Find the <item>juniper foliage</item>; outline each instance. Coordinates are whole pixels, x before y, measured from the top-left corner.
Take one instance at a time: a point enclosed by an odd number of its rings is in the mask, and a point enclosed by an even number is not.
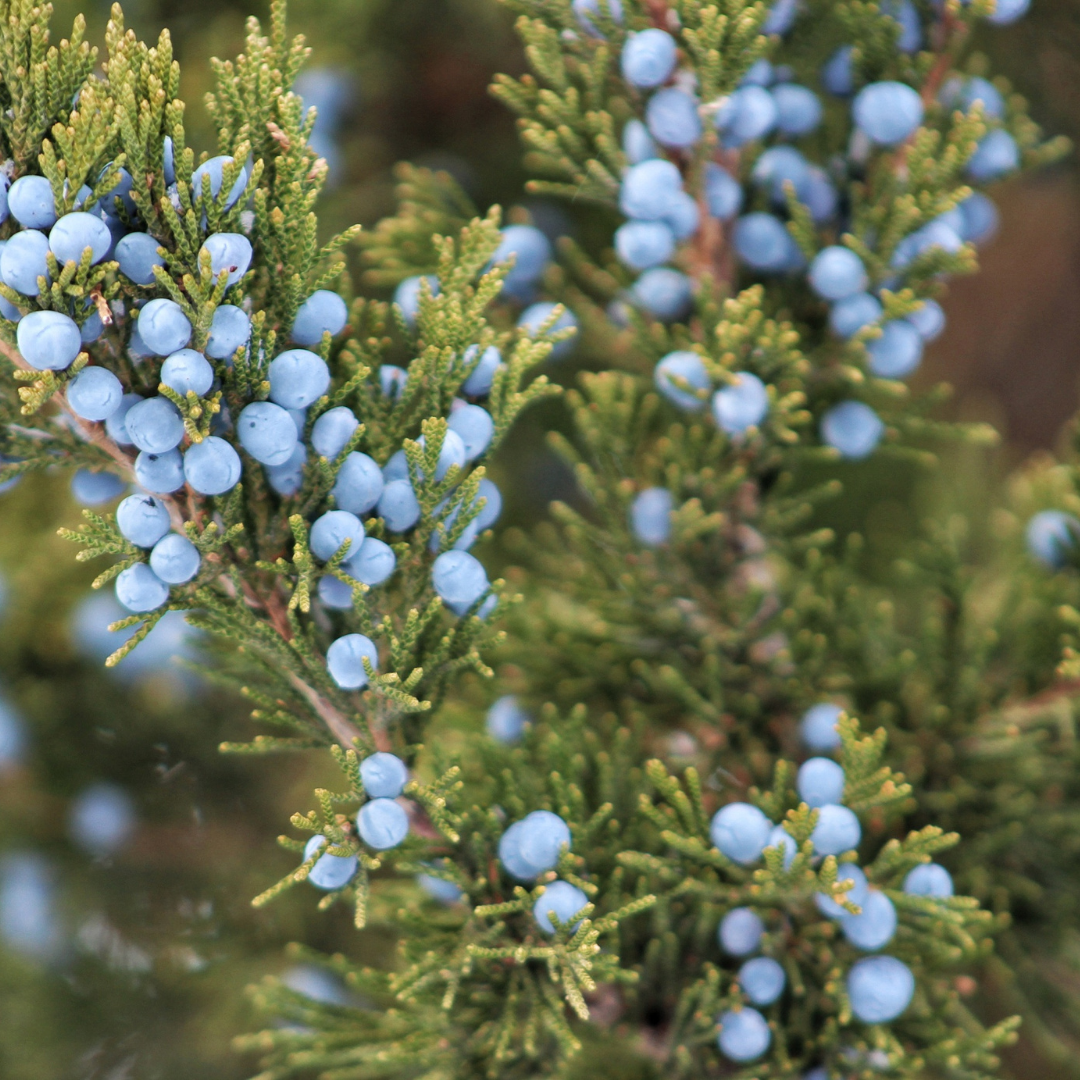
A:
[[[112,260],[59,263],[50,251],[33,297],[3,283],[0,482],[61,464],[133,478],[142,465],[118,428],[79,417],[67,391],[91,365],[111,370],[127,393],[167,398],[183,420],[184,481],[156,495],[201,557],[195,578],[119,625],[138,629],[109,662],[118,664],[168,610],[181,610],[218,642],[213,677],[249,697],[261,735],[221,747],[229,753],[308,751],[333,756],[342,788],[317,790],[280,841],[291,860],[253,903],[304,887],[323,859],[355,868],[318,905],[350,904],[357,927],[379,926],[398,939],[396,962],[378,970],[327,957],[355,997],[318,1002],[274,979],[252,991],[271,1023],[237,1045],[264,1058],[260,1080],[312,1075],[457,1080],[626,1073],[675,1077],[899,1074],[989,1078],[1018,1024],[972,996],[978,979],[1011,966],[1016,1001],[1046,1053],[1067,1061],[1068,1005],[1038,969],[1071,921],[1078,610],[1074,574],[1032,567],[1012,538],[1035,507],[1080,508],[1075,464],[1041,465],[1018,479],[1012,515],[999,510],[1003,555],[981,568],[956,522],[929,523],[892,582],[867,575],[856,536],[842,543],[814,518],[850,474],[827,424],[838,403],[861,402],[882,419],[881,460],[928,465],[946,439],[985,443],[988,431],[934,421],[940,391],[919,394],[874,367],[874,344],[976,264],[974,244],[910,243],[968,204],[973,157],[990,133],[1007,132],[1027,168],[1065,150],[1042,138],[1014,94],[999,117],[984,102],[954,108],[969,30],[993,5],[812,4],[789,25],[760,3],[513,0],[533,75],[498,78],[493,92],[518,114],[535,192],[587,201],[610,219],[624,206],[628,125],[654,118],[650,99],[618,74],[627,34],[662,27],[679,46],[676,88],[693,98],[698,135],[646,153],[676,166],[687,221],[672,226],[683,309],[658,313],[626,261],[564,241],[534,294],[556,304],[523,321],[500,248],[499,210],[479,215],[447,176],[403,167],[399,212],[362,237],[372,290],[416,282],[416,310],[354,294],[346,256],[357,229],[320,246],[314,208],[327,168],[308,145],[315,119],[290,88],[306,56],[274,0],[268,34],[252,19],[243,56],[215,67],[216,176],[188,143],[168,33],[148,47],[113,10],[101,80],[78,21],[69,42],[49,48],[49,9],[5,0],[0,34],[5,110],[0,129],[9,177],[45,176],[58,213],[91,206],[116,230],[153,236],[160,264],[141,285]],[[469,547],[485,502],[482,463],[528,405],[559,390],[539,368],[573,339],[593,368],[567,396],[574,432],[552,443],[573,469],[582,498],[532,535],[507,537],[523,564],[520,605],[499,579],[460,602],[438,588],[437,552]],[[817,86],[820,61],[850,43],[851,90],[888,79],[916,88],[923,118],[897,146],[873,146],[840,99],[799,143],[823,209],[797,177],[764,174],[765,143],[725,137],[732,100],[764,69]],[[300,439],[283,472],[254,460],[236,433],[243,409],[278,396],[273,367],[308,296],[328,288],[347,300],[347,324],[310,347],[328,382],[294,417]],[[373,587],[352,576],[349,545],[323,560],[312,549],[312,522],[339,503],[354,454],[409,482],[417,520],[399,532],[368,504],[365,536],[389,543],[395,572]],[[215,383],[204,395],[167,388],[136,327],[150,299],[173,300],[203,353],[223,304],[250,316],[250,338],[213,366]],[[489,678],[495,658],[512,663],[533,719],[519,742],[480,738],[451,755],[430,723],[467,672]],[[838,851],[823,851],[824,808],[807,804],[796,785],[800,714],[822,700],[836,704],[844,820],[860,823]],[[779,962],[787,989],[761,1006],[765,1045],[740,1056],[724,1041],[727,1025],[759,1013],[717,926],[736,908],[761,919],[760,951]],[[841,340],[802,270],[825,246],[858,256],[882,314]],[[409,822],[405,842],[375,847],[365,835],[363,761],[377,750],[397,753],[413,772],[398,802]],[[783,266],[756,267],[739,245],[739,224],[710,200],[719,166],[755,212],[773,211],[786,243]],[[884,947],[914,975],[911,1002],[881,1023],[869,1015],[848,978],[867,952]],[[563,818],[572,839],[539,874],[514,877],[503,844],[508,825],[542,809]],[[85,345],[66,369],[36,370],[18,351],[18,322],[39,309],[74,318]],[[97,587],[148,561],[109,514],[86,513],[78,558],[110,558]],[[746,859],[721,852],[715,812],[737,800],[781,828]],[[461,395],[485,398],[493,435],[482,452],[444,464]],[[200,494],[187,455],[213,438],[234,447],[240,480]],[[751,376],[763,385],[764,409],[739,428],[704,407]],[[885,898],[897,925],[885,943],[862,947],[848,929],[866,897]],[[904,888],[910,872],[941,857],[964,895],[927,897]],[[344,406],[357,424],[332,457],[313,451],[316,420]],[[634,499],[662,487],[672,502],[658,540],[633,527]],[[250,241],[251,266],[216,266],[207,238],[223,232]],[[335,673],[329,647],[342,639],[375,643],[350,680]],[[501,356],[490,390],[472,395],[464,386],[491,347]],[[654,379],[658,360],[688,352],[702,375]],[[536,917],[558,885],[586,898],[577,910]],[[917,23],[919,44],[901,48],[904,17]],[[326,584],[351,590],[351,605],[327,602]],[[1080,567],[1066,536],[1060,561]],[[856,900],[859,866],[872,889]],[[1008,582],[986,601],[985,580]],[[1050,1023],[1030,1003],[1051,1000]],[[560,328],[569,309],[581,333]]]

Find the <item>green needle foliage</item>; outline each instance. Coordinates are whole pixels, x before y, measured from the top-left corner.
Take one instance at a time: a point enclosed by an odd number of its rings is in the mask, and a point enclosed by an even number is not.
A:
[[[88,206],[116,231],[151,235],[161,264],[140,284],[113,259],[47,260],[33,297],[3,284],[0,482],[57,465],[145,479],[145,464],[120,423],[85,420],[73,406],[72,384],[95,366],[113,372],[125,392],[168,400],[182,421],[183,478],[157,499],[200,557],[195,576],[116,625],[136,632],[108,661],[119,664],[168,611],[181,611],[215,643],[205,662],[215,680],[244,694],[263,733],[221,745],[230,754],[329,753],[342,778],[292,815],[280,877],[253,899],[258,908],[311,885],[395,946],[382,966],[304,954],[344,978],[349,993],[319,1001],[272,978],[251,990],[268,1026],[236,1044],[262,1058],[260,1078],[468,1080],[595,1076],[788,1078],[889,1075],[990,1078],[1023,1017],[1042,1054],[1065,1066],[1079,1017],[1039,960],[1062,946],[1076,917],[1075,699],[1080,677],[1080,521],[1068,521],[1038,567],[1017,539],[1035,509],[1080,510],[1076,462],[1037,464],[995,508],[993,553],[958,519],[930,520],[890,574],[870,569],[859,536],[839,537],[827,518],[860,456],[897,470],[930,468],[947,443],[988,444],[992,431],[933,420],[942,390],[916,394],[878,362],[879,342],[977,264],[973,242],[921,241],[965,217],[986,139],[1006,138],[1026,168],[1060,157],[1065,145],[1044,141],[1017,97],[958,105],[969,28],[995,11],[989,2],[916,7],[813,1],[781,33],[763,2],[514,1],[531,75],[498,78],[493,92],[518,115],[533,192],[575,199],[605,228],[624,207],[633,126],[648,119],[683,202],[668,260],[684,301],[661,311],[624,254],[561,241],[558,259],[518,289],[496,209],[480,214],[448,176],[402,166],[398,213],[361,236],[355,227],[321,245],[315,208],[328,168],[309,146],[316,118],[290,89],[307,55],[274,0],[268,34],[252,19],[243,55],[215,65],[216,173],[187,141],[170,39],[140,43],[114,7],[100,81],[77,21],[70,42],[49,48],[48,9],[4,0],[0,25],[5,173],[46,177],[59,214]],[[566,395],[571,431],[550,438],[577,481],[576,498],[531,535],[509,534],[518,598],[498,579],[461,601],[440,585],[438,557],[468,548],[490,498],[482,465],[528,406],[561,390],[537,368],[576,346],[592,367]],[[904,136],[876,146],[837,96],[800,142],[803,163],[832,208],[812,204],[801,175],[773,175],[763,138],[734,139],[725,126],[747,76],[817,84],[820,64],[847,43],[852,93],[873,82],[903,82],[923,113]],[[328,379],[293,416],[300,442],[287,463],[262,467],[237,433],[245,409],[282,398],[273,362],[291,346],[298,313],[317,290],[337,292],[348,312],[307,354]],[[375,586],[361,581],[350,539],[325,560],[312,525],[341,502],[361,454],[412,488],[416,521],[396,531],[378,504],[366,506],[365,536],[389,545],[395,570]],[[190,326],[190,348],[207,353],[223,306],[245,311],[251,336],[227,357],[211,356],[214,384],[205,394],[168,387],[137,326],[148,300],[170,301]],[[632,33],[667,30],[699,131],[691,139],[661,138],[651,97],[622,78],[618,60]],[[463,714],[462,676],[491,677],[497,660],[508,664],[532,716],[522,735],[443,741],[443,717]],[[804,270],[827,247],[859,260],[882,314],[841,338]],[[90,513],[70,537],[84,560],[107,559],[95,587],[153,573],[111,513]],[[81,326],[83,347],[65,366],[38,370],[21,354],[18,323],[37,310],[61,313]],[[721,168],[751,212],[773,214],[787,255],[771,265],[753,259],[711,189]],[[511,826],[540,811],[566,828],[549,859],[515,868]],[[913,985],[878,1016],[855,978],[882,951]],[[862,453],[829,434],[837,405],[871,407],[881,432]],[[483,450],[453,459],[462,398],[484,398],[492,434]],[[208,494],[188,464],[220,443],[236,457],[238,480]],[[394,752],[412,772],[394,802],[364,777],[372,753]],[[843,771],[830,802],[805,791],[807,742]],[[312,430],[331,409],[349,410],[356,425],[332,457],[316,452]],[[395,305],[354,292],[348,268],[352,247],[362,246],[373,291],[405,285]],[[757,951],[783,973],[780,994],[756,996],[742,962]],[[958,893],[920,894],[908,876],[938,859],[952,871]],[[761,926],[754,945],[736,949],[719,929],[733,911]],[[351,679],[335,668],[331,648],[343,639],[371,646]],[[249,243],[250,266],[215,263],[211,235]],[[723,409],[752,380],[762,394],[752,418],[733,423]],[[731,811],[765,829],[746,854],[725,830]],[[656,535],[637,521],[644,491],[669,498]],[[889,910],[893,929],[871,945],[859,936],[872,905]],[[809,707],[826,704],[838,720],[814,740],[798,722]],[[369,810],[404,823],[394,843],[364,827]],[[467,384],[492,348],[500,357],[488,391]],[[677,351],[692,366],[666,382],[656,363]],[[730,1041],[744,1022],[759,1024],[753,1048]],[[1010,988],[1003,1002],[977,992],[992,977]],[[902,19],[918,21],[920,43],[903,45]]]

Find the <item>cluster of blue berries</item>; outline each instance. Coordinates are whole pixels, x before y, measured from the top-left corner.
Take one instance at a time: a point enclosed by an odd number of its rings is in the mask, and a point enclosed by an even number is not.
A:
[[[773,957],[761,956],[744,961],[736,980],[750,1006],[730,1010],[719,1017],[718,1046],[729,1059],[742,1062],[758,1059],[771,1045],[771,1032],[766,1018],[753,1006],[766,1007],[779,1000],[787,984],[785,970]],[[837,881],[848,887],[840,898],[862,910],[853,914],[837,898],[819,892],[814,901],[822,914],[838,923],[847,942],[864,952],[877,952],[893,939],[897,926],[896,908],[885,892],[870,885],[863,871],[852,862],[840,862]],[[845,784],[844,768],[830,759],[818,757],[805,761],[797,773],[796,787],[801,800],[820,814],[811,838],[814,856],[842,855],[856,848],[862,833],[856,815],[840,804]],[[905,963],[891,956],[883,955],[858,959],[847,974],[847,989],[854,1017],[867,1024],[885,1023],[897,1018],[906,1009],[914,993],[914,977]],[[718,811],[711,824],[711,839],[723,854],[745,866],[754,863],[769,846],[783,849],[785,869],[790,867],[797,853],[794,840],[782,826],[774,826],[756,806],[735,802]],[[759,914],[746,907],[729,910],[718,927],[718,942],[725,953],[737,957],[749,957],[761,948],[766,928]],[[915,867],[905,878],[904,893],[944,900],[953,895],[952,879],[944,867],[931,863]]]
[[[356,829],[361,840],[375,851],[389,850],[401,844],[409,832],[408,813],[397,800],[408,781],[408,768],[401,759],[390,753],[377,752],[364,759],[360,765],[360,775],[367,798],[356,816]],[[351,881],[358,867],[358,857],[354,855],[337,855],[327,851],[315,862],[308,875],[308,881],[318,889],[333,890],[342,888]],[[304,849],[304,860],[311,858],[327,840],[323,834],[316,834],[309,839]]]
[[[509,827],[500,838],[497,856],[510,877],[522,882],[532,882],[542,874],[555,869],[562,851],[571,849],[571,832],[565,821],[553,812],[540,810],[533,812]],[[558,919],[560,926],[568,926],[590,901],[582,890],[566,881],[556,880],[548,884],[534,905],[533,914],[540,929],[548,936],[555,933],[552,914]]]

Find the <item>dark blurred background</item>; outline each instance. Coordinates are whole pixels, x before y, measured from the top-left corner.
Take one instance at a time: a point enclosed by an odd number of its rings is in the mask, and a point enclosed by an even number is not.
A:
[[[0,499],[0,567],[5,585],[0,613],[0,1076],[7,1080],[157,1080],[229,1080],[254,1074],[256,1064],[231,1052],[229,1038],[253,1024],[242,988],[262,974],[290,970],[297,985],[335,993],[285,956],[286,941],[373,955],[391,944],[377,927],[357,936],[345,914],[319,915],[303,890],[257,913],[248,900],[287,870],[291,861],[273,842],[293,811],[308,808],[312,786],[334,780],[311,761],[222,758],[216,743],[249,733],[244,708],[168,661],[190,647],[181,627],[167,628],[118,672],[105,672],[99,659],[112,648],[102,627],[114,617],[108,599],[87,600],[94,569],[74,563],[74,548],[56,536],[56,527],[79,521],[66,477],[24,483]],[[334,184],[322,205],[326,233],[358,220],[368,225],[393,208],[391,166],[401,159],[449,169],[479,205],[518,203],[524,178],[512,120],[486,92],[493,73],[523,68],[508,13],[491,0],[293,0],[291,25],[308,36],[315,68],[336,71],[347,87],[331,139]],[[946,301],[949,328],[933,347],[922,378],[955,385],[951,415],[994,422],[1004,446],[970,475],[999,474],[1039,448],[1051,448],[1076,405],[1080,348],[1080,195],[1075,158],[1060,165],[997,190],[1002,229],[983,253],[981,275],[953,283]],[[1080,137],[1080,1],[1036,0],[1031,15],[1006,31],[985,27],[977,46],[1031,103],[1034,116],[1049,133]],[[202,104],[212,55],[229,56],[241,49],[248,4],[226,0],[135,0],[126,7],[127,24],[148,40],[168,25],[182,67],[191,146],[211,149],[212,136]],[[539,417],[527,422],[518,451],[493,467],[497,479],[516,476],[508,519],[533,516],[561,484],[543,461]],[[904,532],[904,499],[879,491],[856,515],[885,533]],[[109,10],[99,1],[87,14],[91,40],[101,41]],[[60,0],[54,24],[60,36],[80,5]],[[466,695],[481,704],[490,691],[466,686]]]

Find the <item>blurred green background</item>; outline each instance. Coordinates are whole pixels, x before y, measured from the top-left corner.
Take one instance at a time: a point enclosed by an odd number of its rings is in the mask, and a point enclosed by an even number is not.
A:
[[[57,527],[79,521],[66,476],[27,481],[0,499],[0,566],[6,586],[0,618],[0,701],[9,716],[7,762],[0,765],[0,1075],[4,1080],[240,1078],[256,1072],[255,1062],[232,1053],[229,1039],[252,1024],[242,987],[263,974],[289,968],[284,943],[299,940],[323,950],[376,955],[392,944],[377,926],[358,936],[344,913],[319,914],[303,889],[257,913],[248,900],[287,869],[290,859],[273,843],[291,812],[307,806],[319,766],[305,759],[249,761],[218,756],[217,742],[249,732],[244,705],[209,689],[167,662],[169,641],[137,672],[108,673],[87,650],[88,634],[71,632],[76,613],[93,622],[84,605],[95,569],[74,563],[74,548],[56,536]],[[334,184],[322,206],[326,233],[358,220],[368,225],[392,208],[392,165],[402,159],[449,169],[479,205],[519,203],[523,176],[513,122],[486,90],[495,71],[519,72],[523,65],[508,13],[491,0],[293,0],[292,26],[309,37],[315,67],[338,71],[353,87],[335,132]],[[986,498],[988,480],[1053,442],[1076,405],[1080,348],[1080,187],[1074,158],[1063,165],[999,189],[1002,230],[984,252],[981,275],[954,283],[946,303],[950,326],[925,363],[924,382],[949,381],[957,388],[950,414],[993,421],[1005,437],[1001,449],[954,473],[953,496],[975,503]],[[1005,31],[987,27],[977,45],[1032,103],[1035,116],[1049,132],[1080,136],[1080,4],[1075,0],[1036,0],[1031,16]],[[167,25],[182,65],[191,146],[212,147],[202,96],[208,86],[210,57],[239,51],[249,8],[227,0],[137,0],[126,7],[127,24],[149,40]],[[509,497],[506,520],[527,523],[568,486],[540,442],[543,426],[560,418],[556,405],[526,420],[513,447],[492,471]],[[865,475],[836,513],[844,526],[865,529],[880,552],[893,551],[913,527],[910,509],[924,479]],[[117,826],[113,837],[73,834],[72,818],[93,825],[84,795],[107,783],[102,823]],[[536,219],[573,232],[575,212],[532,204]],[[86,13],[92,40],[101,41],[108,10],[100,1]],[[4,918],[29,896],[43,914],[35,923]],[[60,35],[80,6],[61,0],[54,24]],[[109,797],[128,801],[131,829],[124,836],[124,801],[109,816]],[[475,685],[464,692],[479,705],[491,695]]]

